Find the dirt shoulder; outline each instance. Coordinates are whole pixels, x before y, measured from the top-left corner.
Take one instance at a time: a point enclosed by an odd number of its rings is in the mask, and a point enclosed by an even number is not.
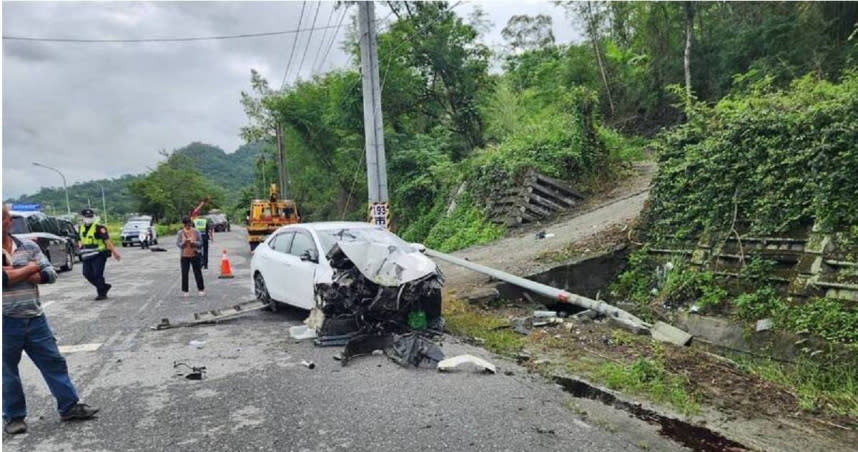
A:
[[[511,329],[512,320],[530,316],[534,310],[546,307],[523,300],[500,300],[488,305],[468,305],[458,299],[490,281],[487,276],[448,265],[441,265],[447,277],[447,303],[456,305],[455,313],[446,314],[454,331],[493,351],[513,357],[524,355],[528,369],[547,377],[562,374],[583,378],[617,391],[630,400],[652,405],[665,415],[708,428],[753,450],[836,451],[852,450],[858,442],[858,420],[825,412],[809,412],[802,409],[801,396],[794,390],[761,377],[737,362],[694,347],[678,347],[654,342],[648,337],[633,335],[600,322],[567,320],[562,326],[533,328],[526,337]],[[529,225],[494,243],[454,253],[475,262],[522,276],[530,275],[627,243],[628,231],[646,202],[654,165],[645,164],[635,167],[635,174],[613,189],[588,201],[581,209],[543,225]],[[543,230],[554,237],[538,240],[535,233]]]

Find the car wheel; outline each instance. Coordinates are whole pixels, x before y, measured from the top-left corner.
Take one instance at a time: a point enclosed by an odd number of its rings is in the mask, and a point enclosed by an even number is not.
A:
[[[61,270],[67,271],[71,271],[73,267],[74,263],[74,254],[72,250],[68,249],[66,251],[66,258],[65,263],[61,268]]]
[[[126,242],[122,242],[122,247],[127,247],[127,243]]]
[[[268,309],[275,313],[277,309],[275,300],[272,300],[269,294],[263,277],[261,273],[257,272],[254,277],[254,292],[257,299],[268,305]]]

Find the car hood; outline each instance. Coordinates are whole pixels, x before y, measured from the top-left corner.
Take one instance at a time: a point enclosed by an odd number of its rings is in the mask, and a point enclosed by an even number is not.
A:
[[[437,266],[432,260],[415,250],[405,248],[386,243],[355,240],[357,241],[341,241],[337,243],[341,250],[365,277],[375,283],[384,286],[395,287],[424,277],[437,271]]]

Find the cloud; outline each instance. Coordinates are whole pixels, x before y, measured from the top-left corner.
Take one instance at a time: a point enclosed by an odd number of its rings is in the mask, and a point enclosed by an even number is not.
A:
[[[314,63],[320,63],[322,31],[314,32],[302,69],[297,67],[309,38],[308,33],[249,39],[175,43],[126,43],[88,44],[3,41],[3,199],[37,191],[42,186],[60,186],[57,175],[31,166],[33,160],[59,168],[70,183],[142,173],[160,161],[159,149],[173,150],[196,140],[217,145],[230,153],[242,144],[238,131],[247,121],[238,99],[241,91],[249,89],[250,69],[255,68],[275,86],[280,85],[292,46],[296,45],[289,79],[309,78]],[[3,2],[3,35],[109,39],[153,37],[207,36],[297,29],[301,2],[82,2]],[[568,35],[562,11],[548,3],[497,2],[477,3],[465,2],[455,11],[464,17],[479,3],[495,25],[485,41],[501,42],[500,31],[511,15],[550,12],[555,16],[555,34],[561,42]],[[343,67],[352,63],[341,47],[351,20],[347,17],[325,64],[326,69]],[[341,9],[332,13],[335,2],[321,3],[316,27],[338,20]],[[302,28],[310,25],[315,4],[307,2]],[[376,16],[385,17],[389,10],[379,2]]]

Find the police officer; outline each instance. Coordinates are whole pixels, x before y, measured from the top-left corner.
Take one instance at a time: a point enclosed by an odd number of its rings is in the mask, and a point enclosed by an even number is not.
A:
[[[86,208],[81,211],[83,222],[79,229],[79,245],[81,249],[81,258],[83,262],[83,276],[96,287],[97,293],[95,300],[102,300],[107,299],[107,294],[112,286],[106,283],[103,275],[107,258],[111,255],[119,262],[120,257],[109,237],[107,227],[94,223],[94,213],[92,209]]]
[[[213,232],[210,223],[206,217],[199,216],[193,219],[194,228],[200,232],[202,239],[202,252],[199,257],[202,268],[208,269],[209,241],[214,239],[212,238]]]

